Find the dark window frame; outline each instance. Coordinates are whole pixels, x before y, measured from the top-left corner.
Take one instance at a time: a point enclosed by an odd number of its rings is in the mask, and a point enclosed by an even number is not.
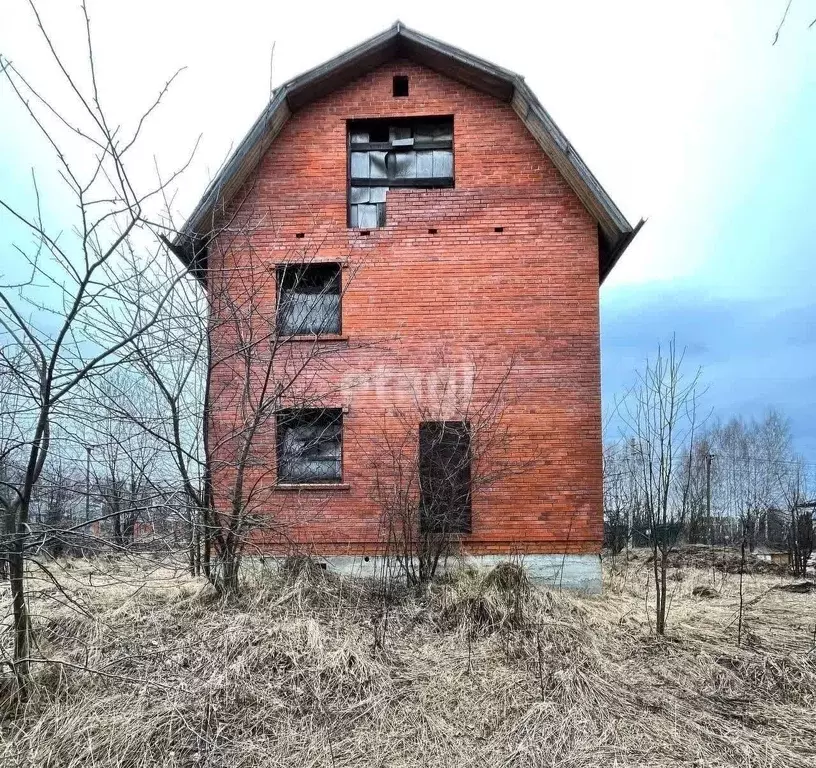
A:
[[[279,409],[276,413],[276,465],[278,485],[337,485],[343,483],[344,451],[344,408],[292,408]],[[299,427],[317,427],[325,429],[338,425],[337,434],[339,453],[338,459],[325,459],[313,456],[307,458],[287,456],[285,452],[285,443],[288,429],[295,429]],[[286,463],[298,459],[311,462],[335,462],[338,470],[335,475],[329,477],[314,475],[293,474],[286,471]],[[325,423],[320,427],[321,421]]]
[[[420,534],[472,534],[472,431],[469,421],[422,421],[419,426],[419,447],[418,464],[420,492]],[[433,489],[429,489],[428,484],[436,480],[427,473],[433,468],[433,462],[446,462],[444,451],[462,445],[464,440],[465,455],[455,467],[459,476],[453,482],[448,479],[441,480],[442,484],[451,483],[449,488],[442,488],[442,494],[451,497],[446,500],[433,497]],[[428,447],[444,452],[441,457],[428,456]],[[433,508],[453,504],[462,508],[457,510]],[[446,477],[450,476],[445,466]]]
[[[455,133],[455,125],[454,114],[391,118],[372,118],[347,120],[346,129],[347,159],[347,228],[366,230],[381,228],[387,225],[386,213],[386,203],[383,203],[382,218],[374,228],[352,224],[352,188],[386,188],[386,199],[388,189],[409,188],[432,189],[446,189],[455,188],[456,165],[454,141]],[[387,178],[368,178],[352,176],[352,153],[377,151],[395,154],[431,150],[450,151],[451,163],[451,175],[443,177]],[[393,127],[410,127],[414,130],[417,125],[429,125],[440,124],[450,122],[450,139],[436,139],[429,141],[413,141],[409,144],[395,145],[390,141],[351,142],[353,129],[362,130],[367,129],[371,132],[379,130],[380,134],[387,132]]]
[[[276,270],[276,332],[279,336],[288,337],[307,336],[305,337],[337,336],[342,334],[343,322],[343,271],[341,263],[332,261],[327,262],[289,263],[278,264]],[[338,296],[338,301],[336,323],[336,329],[317,332],[311,332],[307,330],[290,330],[282,326],[284,319],[281,314],[282,302],[282,295],[286,289],[283,283],[292,275],[296,275],[295,279],[309,279],[303,275],[298,278],[298,271],[307,272],[311,270],[332,270],[333,274],[331,279],[335,282],[335,289],[330,292]]]

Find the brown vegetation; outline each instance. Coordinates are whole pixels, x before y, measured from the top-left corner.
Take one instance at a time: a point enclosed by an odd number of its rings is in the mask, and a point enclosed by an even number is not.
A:
[[[745,573],[783,576],[789,572],[788,566],[761,559],[755,555],[747,552],[743,563],[739,550],[726,547],[716,547],[704,545],[684,545],[678,547],[669,556],[669,562],[673,568],[709,568],[722,573],[738,574],[741,568]]]
[[[418,594],[405,590],[385,596],[375,585],[337,578],[304,558],[290,559],[281,568],[255,562],[245,576],[251,582],[236,601],[221,601],[210,586],[167,568],[135,588],[130,573],[104,576],[108,585],[100,588],[89,564],[80,563],[63,574],[70,597],[85,608],[85,616],[70,607],[39,620],[40,655],[56,661],[33,664],[37,694],[22,710],[4,712],[0,764],[19,766],[335,766],[371,763],[381,766],[708,765],[805,767],[816,762],[816,653],[813,648],[816,607],[813,596],[774,589],[781,579],[763,573],[744,576],[743,648],[737,648],[738,578],[724,571],[688,568],[681,579],[670,579],[667,637],[654,636],[645,589],[652,572],[643,558],[607,570],[605,596],[593,598],[551,593],[530,586],[520,569],[508,565],[490,573],[464,571]],[[719,593],[704,599],[692,595],[702,585]]]

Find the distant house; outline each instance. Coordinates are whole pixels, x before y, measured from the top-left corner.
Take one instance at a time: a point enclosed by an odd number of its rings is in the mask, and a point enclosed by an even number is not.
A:
[[[629,223],[520,76],[398,24],[282,86],[202,198],[173,246],[178,256],[213,290],[215,272],[240,271],[249,250],[261,255],[279,285],[264,301],[289,300],[278,321],[290,344],[345,345],[342,370],[326,366],[320,373],[329,394],[312,407],[283,408],[265,432],[270,500],[276,491],[298,495],[285,545],[305,546],[339,568],[370,569],[384,551],[381,514],[372,497],[372,460],[365,442],[394,412],[417,396],[394,372],[413,371],[431,377],[439,366],[479,359],[486,379],[497,378],[514,361],[509,382],[517,396],[506,412],[506,424],[523,436],[512,448],[519,467],[534,454],[541,459],[528,470],[499,479],[488,491],[469,493],[470,470],[456,474],[463,491],[447,522],[468,555],[488,563],[518,552],[536,577],[561,579],[563,584],[598,590],[603,533],[601,443],[599,288],[638,230]],[[468,456],[471,425],[467,415],[452,410],[435,421],[414,424],[422,489],[434,480],[424,470],[424,450]],[[250,211],[262,211],[241,247],[227,243],[221,228],[230,217],[248,217]],[[232,406],[215,400],[210,431],[211,445]],[[354,389],[346,381],[387,370],[387,384]],[[299,255],[317,225],[320,250],[302,264]],[[225,370],[212,373],[225,388],[235,374]],[[227,490],[216,480],[216,497],[227,506]]]
[[[756,558],[763,561],[772,563],[776,565],[785,566],[789,565],[789,555],[787,551],[781,550],[766,546],[758,546],[753,553]]]

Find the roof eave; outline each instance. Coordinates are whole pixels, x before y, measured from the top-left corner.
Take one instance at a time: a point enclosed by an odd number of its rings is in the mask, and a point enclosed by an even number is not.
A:
[[[235,151],[230,155],[213,180],[174,240],[174,244],[179,245],[192,237],[205,235],[211,231],[214,225],[214,216],[219,202],[223,205],[233,194],[244,180],[239,174],[261,157],[277,136],[291,114],[287,102],[287,89],[283,87],[275,91],[272,99],[239,144]]]
[[[634,228],[622,233],[616,243],[607,248],[605,254],[599,257],[599,285],[602,285],[634,238],[638,233],[647,220],[641,219]]]

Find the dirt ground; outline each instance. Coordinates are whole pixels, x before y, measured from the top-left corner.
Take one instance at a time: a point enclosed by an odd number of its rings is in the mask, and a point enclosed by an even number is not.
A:
[[[606,564],[604,595],[588,597],[531,588],[512,567],[493,573],[465,572],[418,595],[402,591],[387,598],[370,584],[338,579],[296,560],[281,570],[260,566],[247,570],[247,582],[239,600],[221,602],[206,583],[185,576],[180,568],[119,561],[73,562],[55,569],[61,589],[43,578],[32,602],[38,639],[35,668],[36,688],[28,706],[11,706],[8,666],[4,665],[0,766],[82,766],[231,766],[491,766],[816,766],[816,592],[792,593],[776,588],[792,581],[781,575],[751,574],[743,578],[743,620],[739,621],[740,575],[707,567],[685,566],[671,569],[668,635],[654,637],[649,564],[643,555],[627,563]]]

